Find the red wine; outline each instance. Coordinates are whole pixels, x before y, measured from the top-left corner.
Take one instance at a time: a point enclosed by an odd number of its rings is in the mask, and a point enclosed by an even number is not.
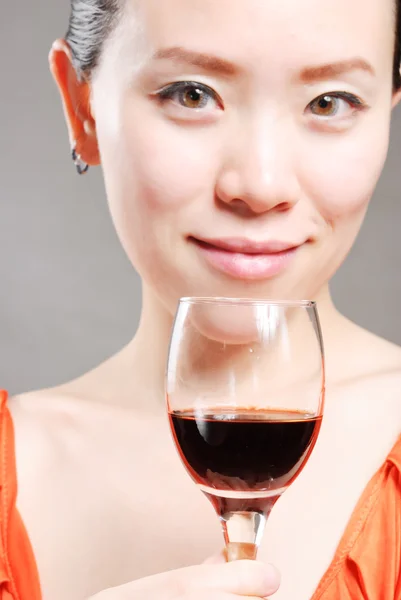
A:
[[[321,416],[315,417],[296,411],[278,411],[224,408],[206,410],[202,414],[192,410],[170,413],[170,420],[176,443],[185,466],[193,478],[208,495],[220,497],[220,505],[224,498],[237,499],[234,510],[253,510],[263,508],[263,503],[256,499],[277,498],[301,471],[314,445],[320,428]],[[253,499],[252,506],[246,499]],[[220,511],[228,508],[220,506]]]

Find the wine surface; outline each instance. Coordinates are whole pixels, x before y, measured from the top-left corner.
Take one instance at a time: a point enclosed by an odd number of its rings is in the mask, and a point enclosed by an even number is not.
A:
[[[202,413],[191,411],[171,412],[169,416],[176,443],[183,461],[189,472],[197,483],[208,488],[208,492],[237,492],[261,495],[270,494],[279,489],[286,487],[301,470],[312,449],[320,428],[321,417],[312,417],[302,412],[237,409],[224,408],[224,412],[220,409],[209,409]]]

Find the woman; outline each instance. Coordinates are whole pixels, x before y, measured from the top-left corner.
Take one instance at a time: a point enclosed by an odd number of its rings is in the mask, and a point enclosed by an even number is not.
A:
[[[218,0],[74,0],[67,39],[55,42],[50,55],[51,68],[62,96],[74,161],[79,171],[102,164],[112,217],[123,246],[143,279],[143,309],[139,329],[131,344],[103,365],[68,385],[11,399],[8,404],[15,430],[19,493],[17,515],[12,495],[15,491],[11,421],[3,400],[2,439],[2,598],[39,599],[36,563],[45,600],[80,600],[95,594],[97,600],[147,599],[220,600],[271,595],[277,587],[277,577],[267,563],[276,564],[283,578],[277,599],[401,599],[400,558],[401,384],[401,350],[357,327],[337,312],[331,300],[328,285],[355,240],[386,158],[391,111],[400,99],[399,3],[394,0],[338,0],[328,5],[317,0]],[[258,563],[199,564],[219,550],[222,537],[213,511],[182,469],[170,439],[164,412],[163,373],[172,318],[178,298],[184,294],[317,299],[324,333],[328,367],[326,416],[316,448],[302,475],[278,502],[268,524]],[[35,558],[35,563],[19,515],[25,525]]]

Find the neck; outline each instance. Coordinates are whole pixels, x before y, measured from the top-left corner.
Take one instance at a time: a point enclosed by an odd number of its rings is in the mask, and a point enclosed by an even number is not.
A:
[[[164,376],[166,367],[168,350],[174,316],[170,313],[153,291],[144,285],[142,299],[142,310],[141,317],[138,329],[132,341],[127,350],[135,361],[135,370],[141,378],[145,387],[154,391],[156,396],[160,396],[163,401],[164,391]]]
[[[158,406],[164,402],[164,378],[170,337],[173,320],[173,316],[151,290],[145,286],[143,292],[142,314],[137,332],[133,340],[122,353],[125,364],[129,366],[131,373],[135,374],[132,381],[139,393],[137,397],[143,397],[147,407],[149,402],[154,403]],[[322,328],[326,351],[326,355],[333,354],[337,345],[341,323],[344,319],[335,308],[329,290],[328,286],[321,290],[316,299]]]

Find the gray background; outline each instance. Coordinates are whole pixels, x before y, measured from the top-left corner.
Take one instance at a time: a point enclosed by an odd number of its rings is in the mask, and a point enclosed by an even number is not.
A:
[[[119,246],[108,214],[100,171],[92,171],[89,176],[79,179],[70,163],[68,142],[58,97],[47,67],[47,54],[54,38],[63,35],[66,29],[69,5],[68,0],[2,0],[0,20],[0,384],[12,393],[56,384],[82,373],[116,351],[131,338],[137,325],[140,307],[140,282]],[[335,279],[333,289],[338,306],[354,320],[389,339],[401,344],[401,233],[401,110],[395,113],[390,155],[362,233],[351,255]]]

